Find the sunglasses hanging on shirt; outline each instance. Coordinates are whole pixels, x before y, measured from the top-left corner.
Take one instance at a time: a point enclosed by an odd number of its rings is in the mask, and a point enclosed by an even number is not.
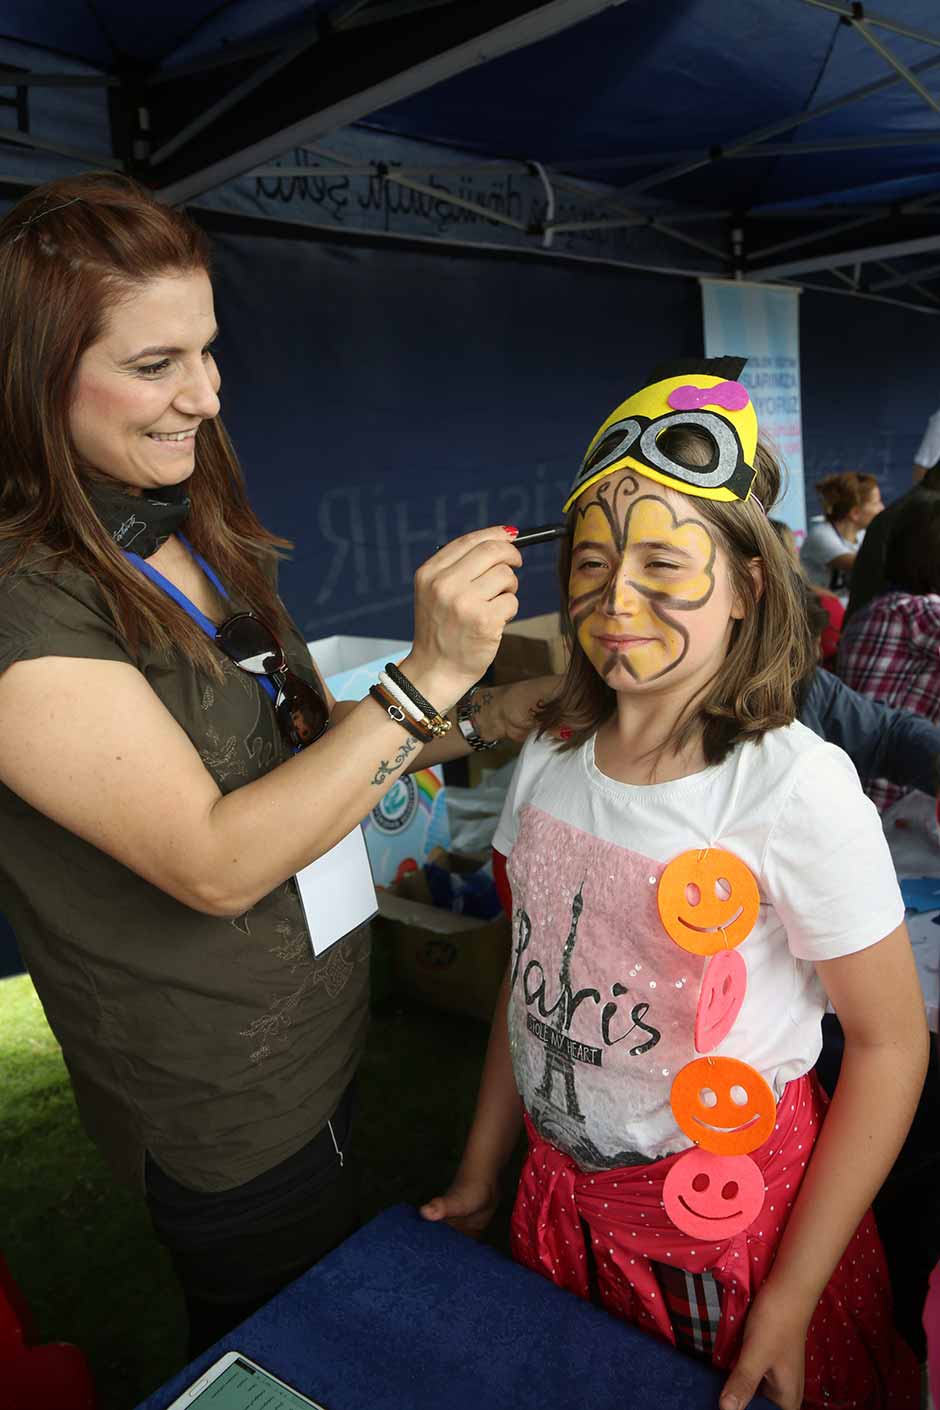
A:
[[[289,668],[284,650],[271,628],[262,620],[249,611],[231,616],[218,626],[214,638],[215,642],[234,664],[247,673],[272,680],[277,689],[274,704],[277,721],[284,737],[296,749],[302,749],[320,737],[328,726],[329,714],[327,702],[320,691],[306,682]]]
[[[236,666],[255,677],[273,700],[276,720],[283,736],[293,749],[299,750],[311,744],[325,732],[329,722],[329,705],[319,689],[305,681],[289,667],[285,651],[272,629],[261,619],[250,612],[236,613],[218,625],[209,618],[183,593],[140,555],[125,548],[126,557],[146,576],[181,606]],[[185,537],[177,531],[177,537],[223,599],[228,599],[228,593],[211,567],[193,548]]]

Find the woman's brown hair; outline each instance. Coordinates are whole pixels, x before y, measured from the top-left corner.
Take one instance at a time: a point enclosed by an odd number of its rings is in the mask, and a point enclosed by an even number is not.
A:
[[[141,642],[168,651],[174,646],[215,676],[220,675],[220,655],[194,621],[127,561],[92,507],[70,435],[69,416],[76,370],[84,352],[104,334],[110,309],[155,278],[210,270],[210,249],[204,233],[182,213],[160,203],[131,179],[113,174],[88,174],[49,183],[34,190],[0,221],[0,441],[4,451],[0,479],[0,574],[34,561],[37,548],[50,560],[81,568],[95,580],[120,631],[133,653]],[[274,626],[287,622],[272,585],[271,562],[288,542],[266,531],[250,508],[237,458],[219,418],[202,422],[196,441],[187,538],[245,603]]]
[[[720,763],[737,743],[746,740],[758,741],[766,731],[791,723],[796,716],[798,687],[816,666],[815,650],[808,631],[798,573],[760,505],[769,510],[780,493],[780,470],[768,448],[759,443],[755,460],[756,474],[752,496],[746,501],[722,502],[696,497],[695,507],[714,529],[719,546],[727,557],[732,591],[744,609],[744,617],[733,622],[728,651],[719,670],[696,695],[658,751],[681,751],[700,729],[706,763]],[[536,718],[540,734],[565,727],[567,737],[558,747],[566,750],[583,745],[616,710],[616,693],[594,668],[578,641],[569,610],[569,582],[578,502],[568,514],[568,535],[562,544],[559,566],[562,628],[572,655],[561,693],[540,708]],[[668,457],[688,465],[709,463],[711,445],[703,435],[689,428],[671,428],[659,438],[658,445]],[[759,559],[763,582],[759,585],[751,568]]]
[[[858,472],[849,471],[833,474],[816,483],[816,490],[822,502],[826,519],[832,524],[847,517],[852,510],[861,507],[878,488],[878,481],[874,476]]]
[[[940,494],[922,490],[913,500],[901,508],[891,525],[885,550],[884,568],[886,581],[890,589],[920,596],[940,593]]]

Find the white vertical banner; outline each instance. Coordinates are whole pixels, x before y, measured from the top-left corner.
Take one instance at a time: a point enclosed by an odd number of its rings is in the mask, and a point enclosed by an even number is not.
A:
[[[772,511],[773,517],[781,518],[802,538],[806,524],[801,405],[799,335],[799,289],[737,281],[702,279],[705,356],[738,355],[749,359],[741,378],[755,406],[762,435],[770,440],[783,461],[785,494]]]

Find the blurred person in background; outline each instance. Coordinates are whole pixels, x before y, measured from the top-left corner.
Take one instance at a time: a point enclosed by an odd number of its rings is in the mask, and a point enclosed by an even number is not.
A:
[[[940,463],[927,467],[915,463],[914,485],[905,494],[890,504],[872,521],[864,535],[852,572],[849,602],[845,610],[846,619],[862,609],[888,588],[885,576],[885,556],[888,539],[899,513],[909,504],[923,504],[926,496],[940,493]],[[940,435],[940,413],[937,413],[937,434]]]
[[[928,419],[921,442],[915,455],[912,471],[912,478],[915,485],[923,480],[929,470],[937,466],[940,461],[940,407]]]
[[[812,522],[800,551],[800,561],[810,583],[834,593],[843,605],[847,604],[852,571],[868,526],[884,507],[877,481],[873,476],[854,472],[842,472],[828,476],[817,484],[816,488],[824,507],[824,516]]]
[[[809,591],[814,597],[819,610],[823,615],[822,620],[817,616],[818,633],[820,662],[824,667],[830,667],[835,659],[841,629],[845,613],[844,605],[834,594],[809,582],[802,568],[798,546],[792,530],[781,520],[771,518],[769,522],[786,548]]]
[[[841,637],[837,659],[837,671],[845,683],[858,692],[880,702],[914,712],[936,723],[940,722],[940,495],[930,494],[909,501],[898,514],[887,543],[884,566],[888,589],[847,621]],[[866,781],[866,790],[882,814],[908,791],[882,777]]]

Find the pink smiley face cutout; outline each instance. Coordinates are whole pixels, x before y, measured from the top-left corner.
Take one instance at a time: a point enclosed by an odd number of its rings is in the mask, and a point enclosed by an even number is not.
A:
[[[694,1042],[697,1052],[708,1053],[726,1037],[738,1016],[745,997],[747,985],[747,971],[745,963],[738,950],[727,950],[718,953],[710,960],[704,974],[695,1020]]]
[[[666,1213],[680,1231],[696,1239],[718,1242],[731,1238],[749,1228],[763,1207],[766,1191],[763,1177],[757,1164],[748,1156],[717,1156],[702,1149],[692,1149],[675,1161],[664,1181],[663,1196]]]

